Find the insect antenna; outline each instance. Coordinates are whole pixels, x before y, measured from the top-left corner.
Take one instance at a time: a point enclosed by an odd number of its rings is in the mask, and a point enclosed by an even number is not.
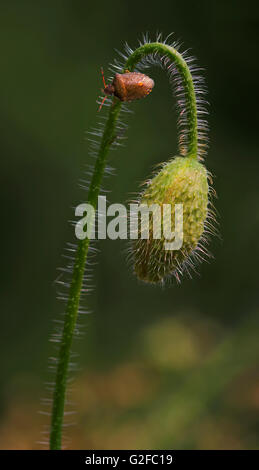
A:
[[[101,72],[104,85],[105,89],[106,88],[106,84],[104,76],[103,68],[101,68]]]

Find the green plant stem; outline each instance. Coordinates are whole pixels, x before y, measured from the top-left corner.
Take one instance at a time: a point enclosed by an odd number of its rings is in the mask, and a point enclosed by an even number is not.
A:
[[[188,156],[192,157],[197,159],[198,151],[198,139],[197,116],[197,108],[195,91],[192,76],[188,66],[181,54],[174,48],[165,44],[155,42],[151,43],[147,43],[135,50],[127,60],[124,70],[133,70],[145,55],[157,53],[164,58],[168,58],[176,67],[182,78],[182,85],[184,89],[186,100],[188,139],[188,145],[187,152]],[[178,143],[179,149],[181,148],[181,142]]]
[[[89,244],[89,237],[79,241],[74,263],[72,278],[66,310],[63,330],[59,353],[53,401],[50,442],[50,450],[61,449],[62,441],[62,430],[65,402],[66,389],[71,349],[75,327],[77,319],[82,285]],[[106,126],[102,139],[88,195],[88,203],[96,208],[99,193],[106,162],[107,155],[110,147],[113,141],[116,137],[115,133],[116,123],[121,107],[121,103],[117,101],[110,108],[109,116],[107,121]]]
[[[85,267],[90,240],[88,238],[79,241],[74,263],[72,278],[67,304],[63,329],[58,358],[56,377],[53,399],[50,440],[50,450],[61,450],[62,442],[62,430],[65,402],[67,381],[71,349],[77,317]],[[174,48],[162,43],[155,42],[146,44],[135,50],[126,62],[124,70],[134,70],[139,61],[148,54],[157,53],[163,57],[168,57],[176,66],[182,77],[184,87],[187,100],[188,114],[188,155],[197,157],[197,122],[196,99],[191,74],[186,63],[180,54]],[[99,193],[108,153],[111,145],[116,138],[116,123],[118,119],[122,103],[115,98],[111,104],[108,117],[100,145],[93,175],[89,190],[87,202],[96,209]]]

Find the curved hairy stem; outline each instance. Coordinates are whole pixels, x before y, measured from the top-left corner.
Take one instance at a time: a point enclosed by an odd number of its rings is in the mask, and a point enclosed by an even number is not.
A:
[[[152,43],[146,43],[134,51],[127,60],[125,66],[125,70],[129,70],[132,71],[145,56],[152,54],[157,54],[165,59],[168,59],[171,64],[175,66],[182,79],[181,83],[186,101],[185,105],[186,109],[184,110],[187,114],[187,128],[188,134],[187,151],[188,155],[197,158],[198,154],[198,137],[197,114],[197,107],[194,84],[191,72],[186,62],[181,54],[173,47],[163,43],[154,42]],[[179,147],[181,146],[181,142],[179,142]],[[170,71],[170,64],[169,69]]]
[[[66,309],[63,329],[58,358],[55,386],[53,400],[50,441],[50,449],[61,449],[62,443],[62,430],[65,402],[67,381],[71,349],[77,317],[85,267],[90,240],[86,238],[79,241],[74,263],[72,277]],[[152,43],[146,43],[134,51],[127,60],[123,69],[132,71],[143,58],[150,54],[159,54],[163,59],[168,58],[169,61],[174,64],[182,78],[182,86],[184,90],[186,98],[186,105],[188,137],[188,155],[196,158],[198,141],[197,132],[197,118],[196,101],[192,76],[187,64],[179,52],[174,48],[163,43],[156,42]],[[108,152],[117,135],[116,128],[116,123],[118,119],[122,103],[115,98],[110,107],[108,118],[103,133],[98,152],[96,163],[89,190],[87,202],[96,208]]]

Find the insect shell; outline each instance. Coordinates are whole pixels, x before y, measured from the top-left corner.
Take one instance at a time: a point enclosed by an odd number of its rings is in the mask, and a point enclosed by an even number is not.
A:
[[[151,78],[144,74],[136,72],[127,72],[122,74],[116,73],[114,78],[112,84],[106,85],[103,73],[102,71],[104,86],[103,92],[106,94],[100,106],[99,111],[108,95],[113,95],[122,101],[130,102],[135,100],[140,99],[148,95],[152,90],[154,86],[154,82]]]

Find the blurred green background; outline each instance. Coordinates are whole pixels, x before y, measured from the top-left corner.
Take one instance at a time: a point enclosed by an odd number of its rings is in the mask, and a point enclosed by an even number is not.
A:
[[[0,448],[42,448],[41,432],[50,418],[39,413],[44,407],[44,382],[49,381],[48,358],[54,350],[48,340],[63,307],[56,299],[57,267],[65,265],[62,253],[67,241],[73,242],[73,233],[68,223],[73,217],[72,205],[76,205],[86,197],[78,185],[85,164],[89,159],[85,132],[97,122],[97,98],[101,89],[100,66],[109,77],[108,67],[127,41],[134,49],[143,32],[149,32],[152,39],[159,30],[166,36],[171,32],[198,58],[198,64],[203,67],[209,91],[211,140],[207,166],[214,176],[222,240],[214,239],[209,246],[216,259],[199,267],[199,274],[177,286],[161,289],[139,283],[125,261],[126,241],[102,241],[94,270],[95,289],[86,304],[94,313],[84,318],[85,334],[74,348],[80,355],[72,396],[77,414],[70,418],[78,424],[66,430],[68,448],[137,448],[246,449],[259,447],[259,340],[258,274],[259,246],[258,129],[257,125],[258,81],[257,41],[258,37],[258,11],[251,2],[199,1],[136,2],[42,1],[1,1],[0,27],[1,159],[2,241],[1,310]],[[111,153],[109,163],[116,168],[117,175],[105,180],[105,189],[112,189],[108,201],[125,203],[150,174],[155,164],[166,160],[176,152],[175,113],[166,74],[154,68],[149,74],[156,80],[156,87],[149,99],[132,104],[134,115],[129,118],[128,140],[125,147]]]

